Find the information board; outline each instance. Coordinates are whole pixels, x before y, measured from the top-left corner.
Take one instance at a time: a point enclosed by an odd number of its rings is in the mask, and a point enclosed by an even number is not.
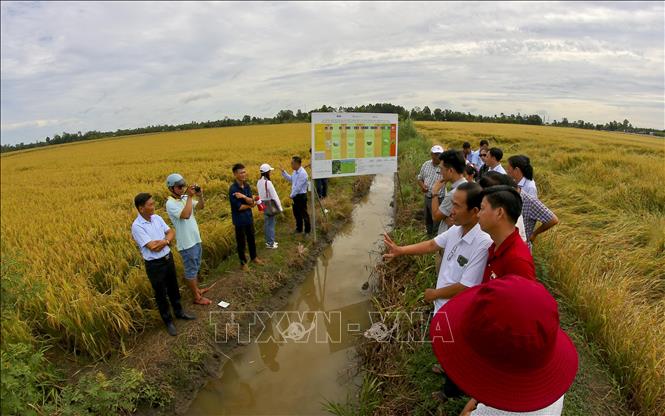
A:
[[[311,113],[312,162],[311,167],[313,179],[397,172],[398,125],[398,114],[364,113],[326,113]]]

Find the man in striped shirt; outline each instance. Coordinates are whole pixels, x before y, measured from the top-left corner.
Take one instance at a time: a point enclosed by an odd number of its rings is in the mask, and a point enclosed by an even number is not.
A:
[[[432,188],[437,181],[442,179],[440,165],[440,155],[444,152],[441,145],[436,145],[431,148],[431,160],[424,162],[417,177],[419,186],[424,195],[424,213],[427,232],[429,236],[433,237],[438,229],[439,222],[434,223],[432,216]],[[445,187],[442,187],[438,195],[440,200],[443,200],[445,193]]]

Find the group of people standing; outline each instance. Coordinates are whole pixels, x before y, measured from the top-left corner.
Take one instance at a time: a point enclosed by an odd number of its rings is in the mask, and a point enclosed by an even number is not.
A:
[[[202,240],[194,212],[205,207],[203,189],[197,184],[189,184],[181,174],[173,173],[166,178],[166,186],[169,192],[165,205],[166,212],[175,230],[169,227],[161,217],[155,214],[155,202],[150,193],[140,193],[133,199],[138,214],[131,227],[131,232],[144,260],[147,275],[153,289],[159,312],[169,334],[173,336],[178,335],[170,312],[172,307],[176,318],[189,320],[197,318],[183,310],[171,247],[174,241],[183,263],[185,281],[191,292],[194,305],[208,305],[212,302],[204,296],[209,288],[198,288],[198,278],[202,256]],[[253,208],[257,207],[264,213],[264,230],[266,249],[278,249],[278,243],[275,239],[276,216],[283,211],[283,206],[270,177],[273,168],[266,162],[259,167],[260,178],[255,186],[259,195],[254,195],[248,181],[248,174],[244,165],[238,162],[232,168],[234,179],[228,194],[240,265],[243,271],[249,271],[248,261],[261,266],[265,263],[257,255],[255,236]],[[308,234],[312,231],[307,206],[308,174],[302,166],[302,160],[298,155],[291,158],[291,175],[281,168],[282,177],[291,183],[292,208],[296,223],[295,234]],[[246,248],[249,252],[249,261],[246,256]]]
[[[444,378],[443,389],[432,394],[433,399],[443,401],[463,395],[471,397],[462,415],[561,414],[564,396],[577,373],[578,359],[574,345],[560,327],[556,301],[538,281],[531,251],[535,237],[559,223],[556,215],[539,200],[530,159],[524,155],[510,156],[506,170],[501,164],[503,152],[482,139],[478,150],[472,151],[469,143],[464,143],[462,150],[445,150],[438,144],[431,148],[430,159],[424,162],[417,177],[418,184],[424,195],[425,226],[430,239],[413,245],[399,246],[387,235],[383,236],[387,251],[385,260],[404,255],[437,254],[437,287],[424,290],[424,300],[434,303],[434,317],[429,325],[434,353],[439,363],[431,369]]]

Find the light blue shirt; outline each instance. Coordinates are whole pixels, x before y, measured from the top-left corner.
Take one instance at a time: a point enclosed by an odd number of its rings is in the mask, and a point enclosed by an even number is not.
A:
[[[537,198],[538,197],[537,188],[534,180],[530,180],[525,177],[523,177],[518,184],[518,186],[522,191],[523,192],[527,193]]]
[[[190,217],[186,219],[181,219],[180,215],[186,204],[188,197],[186,194],[180,199],[176,199],[169,195],[166,205],[166,210],[168,215],[176,230],[176,241],[178,251],[186,250],[197,244],[202,242],[197,222],[194,215],[194,210],[199,201],[193,200],[192,203],[192,211]]]
[[[133,237],[140,249],[142,256],[145,260],[155,260],[163,257],[170,253],[170,248],[166,246],[158,252],[151,251],[145,245],[151,241],[160,240],[164,240],[167,233],[170,229],[163,219],[158,215],[152,215],[150,221],[146,220],[139,214],[132,224],[131,231]]]
[[[292,175],[282,172],[282,176],[288,181],[291,182],[292,186],[290,197],[292,198],[299,194],[307,193],[307,189],[308,175],[304,168],[300,167],[298,170],[294,171]]]
[[[476,169],[481,169],[480,168],[484,163],[484,162],[480,157],[480,149],[477,150],[472,152],[469,157],[469,162],[473,164],[474,165]]]

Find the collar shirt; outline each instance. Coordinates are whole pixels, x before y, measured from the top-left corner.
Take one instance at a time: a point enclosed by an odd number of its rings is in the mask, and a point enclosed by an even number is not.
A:
[[[150,221],[146,220],[139,214],[132,224],[131,229],[132,235],[140,250],[142,257],[146,260],[155,260],[163,257],[170,253],[170,248],[166,246],[158,252],[151,251],[146,246],[147,243],[157,240],[164,240],[168,231],[170,229],[163,219],[158,215],[153,214],[150,219]]]
[[[522,215],[524,222],[525,233],[527,241],[529,240],[535,229],[537,221],[539,221],[544,224],[550,221],[554,218],[554,213],[537,198],[530,194],[523,191],[520,194],[523,202],[522,211]],[[529,248],[531,248],[531,244],[529,241]]]
[[[529,248],[519,235],[519,231],[515,228],[512,234],[505,239],[498,248],[493,242],[487,251],[489,252],[483,278],[483,284],[492,279],[498,278],[510,274],[514,274],[532,280],[536,280],[535,268],[532,256]]]
[[[507,174],[505,170],[500,163],[493,168],[489,168],[489,171],[494,171],[503,174]]]
[[[434,237],[435,243],[444,250],[442,261],[437,281],[437,289],[449,286],[456,283],[460,283],[467,287],[471,287],[480,284],[483,279],[483,274],[488,255],[488,249],[492,242],[490,236],[480,229],[480,225],[476,224],[466,235],[462,235],[464,227],[458,226],[453,226],[445,232]],[[434,304],[435,314],[449,299],[435,299]]]
[[[484,162],[480,156],[480,149],[477,150],[472,152],[468,160],[474,165],[477,170],[481,169],[480,168],[484,163]]]
[[[417,177],[418,180],[422,180],[427,188],[427,192],[425,196],[428,198],[432,198],[432,188],[436,181],[442,179],[440,165],[433,165],[431,160],[427,160],[429,161],[424,162]],[[445,187],[442,187],[438,197],[442,200],[445,195]]]
[[[308,175],[304,168],[301,166],[298,170],[294,171],[292,175],[282,172],[282,176],[293,185],[292,186],[290,197],[293,198],[297,195],[307,193],[307,189]]]
[[[253,223],[252,209],[240,210],[240,206],[248,204],[243,200],[235,197],[234,193],[239,192],[250,198],[253,198],[249,184],[246,182],[242,188],[235,180],[229,190],[229,199],[231,207],[232,221],[235,226],[241,226],[248,225]]]
[[[523,177],[518,184],[518,187],[523,191],[521,192],[527,193],[537,198],[538,197],[536,184],[534,180],[530,180],[525,177]]]
[[[439,211],[447,217],[449,217],[452,211],[452,199],[457,187],[461,184],[468,182],[463,176],[451,185],[451,191],[447,192],[444,198],[441,202],[439,206]],[[446,231],[449,228],[445,221],[441,221],[439,224],[438,233],[439,234]]]

